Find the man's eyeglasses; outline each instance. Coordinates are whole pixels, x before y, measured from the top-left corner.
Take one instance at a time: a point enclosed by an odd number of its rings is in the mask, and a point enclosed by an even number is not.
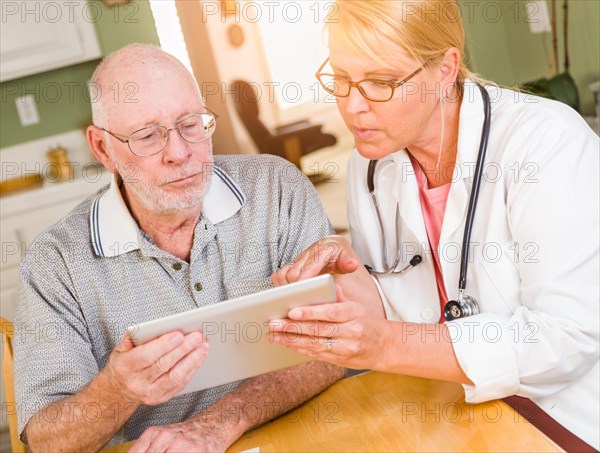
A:
[[[168,128],[161,125],[147,127],[134,131],[125,139],[104,128],[98,127],[123,143],[127,143],[131,152],[135,155],[142,157],[154,155],[162,151],[165,147],[168,140],[169,132],[176,129],[182,139],[189,143],[200,143],[210,138],[216,130],[216,121],[219,115],[207,109],[207,112],[188,116],[177,122],[173,128]]]
[[[320,73],[328,62],[328,57],[318,70],[315,75],[319,82],[328,93],[337,97],[348,97],[352,87],[356,87],[363,96],[367,99],[376,102],[385,102],[390,100],[393,96],[396,88],[404,84],[423,70],[427,63],[423,64],[422,66],[402,80],[395,82],[377,79],[364,79],[357,82],[352,81],[345,77],[327,73]]]

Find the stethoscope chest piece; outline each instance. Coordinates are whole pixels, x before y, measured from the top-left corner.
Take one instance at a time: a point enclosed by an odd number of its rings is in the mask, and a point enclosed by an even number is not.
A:
[[[459,301],[452,300],[447,303],[444,307],[444,316],[447,321],[452,321],[457,319],[474,315],[479,314],[479,308],[478,304],[476,300],[470,296],[466,295],[462,295],[462,297],[459,297]]]

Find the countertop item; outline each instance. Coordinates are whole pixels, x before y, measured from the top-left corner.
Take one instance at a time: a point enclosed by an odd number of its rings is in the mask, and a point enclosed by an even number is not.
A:
[[[51,182],[62,182],[74,180],[73,168],[72,164],[69,162],[67,149],[60,146],[49,150],[46,154],[50,163],[46,177],[47,180]]]
[[[92,163],[79,167],[75,167],[73,179],[69,182],[58,184],[47,181],[43,181],[26,192],[16,193],[3,197],[0,201],[0,208],[3,218],[25,211],[30,211],[67,200],[79,198],[83,200],[91,191],[96,190],[109,183],[111,179],[111,174],[100,164]]]
[[[4,181],[0,182],[0,196],[14,195],[13,194],[39,187],[43,184],[44,180],[42,174],[38,173],[34,173],[32,174],[26,174],[8,179]]]

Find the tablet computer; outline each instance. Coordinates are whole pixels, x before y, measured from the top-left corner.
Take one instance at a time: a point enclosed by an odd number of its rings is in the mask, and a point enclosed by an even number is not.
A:
[[[203,364],[188,384],[179,394],[181,395],[255,376],[312,360],[308,357],[287,349],[280,345],[269,342],[269,320],[286,318],[290,308],[301,306],[336,302],[335,286],[331,275],[320,276],[214,304],[152,321],[129,326],[127,331],[134,344],[142,344],[169,332],[178,330],[186,334],[200,330],[209,343],[209,352]],[[289,333],[294,333],[292,325]]]

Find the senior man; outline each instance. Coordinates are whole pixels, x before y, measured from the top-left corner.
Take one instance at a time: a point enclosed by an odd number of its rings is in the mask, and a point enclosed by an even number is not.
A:
[[[310,398],[343,376],[343,370],[317,361],[187,395],[176,396],[202,364],[210,350],[199,333],[172,332],[137,348],[124,333],[127,326],[270,287],[270,275],[319,238],[329,233],[331,228],[313,187],[285,161],[271,156],[212,156],[211,136],[216,126],[216,116],[205,107],[193,76],[175,59],[154,46],[130,45],[108,56],[95,71],[92,81],[99,96],[93,104],[94,124],[87,129],[87,140],[95,156],[114,176],[112,183],[79,205],[71,213],[36,239],[22,266],[22,292],[16,315],[15,356],[15,380],[21,435],[34,451],[87,451],[138,438],[131,451],[223,451],[248,429],[263,423]],[[252,404],[251,418],[243,405]]]

